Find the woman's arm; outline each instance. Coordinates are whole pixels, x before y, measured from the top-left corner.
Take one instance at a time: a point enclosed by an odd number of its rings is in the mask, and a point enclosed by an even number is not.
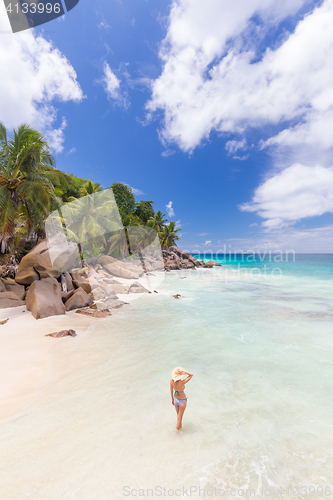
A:
[[[170,381],[170,388],[171,394],[172,404],[174,405],[173,389],[172,382],[173,381]]]
[[[184,384],[185,384],[190,381],[193,376],[193,374],[189,372],[184,371],[185,374],[189,376],[187,378],[183,380]]]

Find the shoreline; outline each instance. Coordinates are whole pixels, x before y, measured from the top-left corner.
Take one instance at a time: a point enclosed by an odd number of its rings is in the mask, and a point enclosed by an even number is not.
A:
[[[48,379],[55,369],[52,353],[56,341],[71,342],[76,340],[71,337],[65,337],[61,339],[54,339],[45,335],[59,330],[72,328],[79,334],[86,332],[97,320],[88,316],[77,314],[73,311],[62,315],[36,320],[29,311],[26,311],[26,305],[2,310],[9,321],[4,325],[0,326],[0,348],[2,359],[0,366],[0,424],[12,417],[36,398],[48,383]]]
[[[0,351],[2,355],[2,361],[0,365],[0,425],[9,419],[13,418],[42,394],[43,389],[49,385],[54,374],[63,375],[62,367],[58,373],[61,361],[54,353],[54,347],[60,342],[71,344],[79,339],[68,336],[59,339],[47,337],[47,334],[66,329],[73,329],[79,337],[91,328],[95,329],[99,322],[109,320],[111,316],[116,315],[119,309],[112,309],[111,315],[104,318],[98,318],[83,314],[76,314],[79,309],[68,311],[64,314],[51,316],[36,320],[23,304],[22,306],[1,309],[1,320],[9,319],[6,323],[0,326]],[[121,309],[132,306],[138,298],[141,305],[143,298],[145,302],[161,295],[170,295],[163,292],[153,293],[165,279],[165,271],[155,271],[154,276],[142,276],[135,280],[145,287],[150,289],[151,293],[138,293],[117,294],[119,300],[126,302]],[[117,281],[125,285],[129,280],[117,277]]]
[[[79,339],[68,336],[59,339],[46,336],[47,334],[66,329],[73,329],[79,336],[91,329],[95,329],[99,322],[109,320],[113,315],[117,315],[118,309],[113,309],[111,315],[104,318],[98,318],[82,314],[76,314],[79,309],[68,311],[62,315],[56,315],[36,320],[25,305],[22,306],[1,309],[1,320],[9,319],[6,323],[0,326],[0,349],[2,360],[0,367],[0,425],[13,417],[40,396],[44,388],[48,385],[53,374],[57,373],[59,359],[54,354],[54,347],[60,342],[71,344]],[[127,303],[122,308],[131,307],[133,302],[137,299],[147,299],[159,295],[153,292],[141,294],[132,293],[124,294],[118,294],[119,300]],[[143,276],[136,280],[143,286],[147,286],[147,278]],[[119,282],[127,285],[127,279],[118,278]],[[156,278],[160,284],[162,272]]]

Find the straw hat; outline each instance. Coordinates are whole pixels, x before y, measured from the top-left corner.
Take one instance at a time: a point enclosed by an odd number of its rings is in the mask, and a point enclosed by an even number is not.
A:
[[[181,380],[182,378],[185,374],[185,370],[181,367],[178,367],[174,368],[171,374],[171,378],[175,381]]]

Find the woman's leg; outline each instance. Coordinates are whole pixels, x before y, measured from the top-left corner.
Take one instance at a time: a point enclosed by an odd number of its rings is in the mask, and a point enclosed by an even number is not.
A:
[[[180,430],[182,427],[182,421],[183,415],[187,405],[187,401],[186,401],[180,405],[177,418],[177,427],[176,425],[177,430]]]

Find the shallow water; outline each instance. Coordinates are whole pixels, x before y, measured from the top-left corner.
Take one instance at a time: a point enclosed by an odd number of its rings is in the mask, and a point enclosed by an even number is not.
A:
[[[314,488],[333,486],[333,335],[333,284],[326,273],[318,274],[302,263],[303,272],[282,268],[282,277],[238,272],[235,264],[221,268],[168,273],[159,288],[159,294],[141,297],[75,339],[63,339],[55,344],[53,354],[58,372],[51,375],[49,384],[38,399],[1,427],[0,472],[2,499],[103,499],[143,497],[196,498],[232,496],[240,499],[251,488],[255,494],[279,498],[278,488],[304,486],[303,495],[289,489],[289,497],[310,498]],[[171,402],[169,384],[171,369],[179,364],[195,374],[187,387],[188,405],[185,412],[183,432],[175,432],[176,414]],[[176,293],[182,294],[179,301],[171,296]]]

